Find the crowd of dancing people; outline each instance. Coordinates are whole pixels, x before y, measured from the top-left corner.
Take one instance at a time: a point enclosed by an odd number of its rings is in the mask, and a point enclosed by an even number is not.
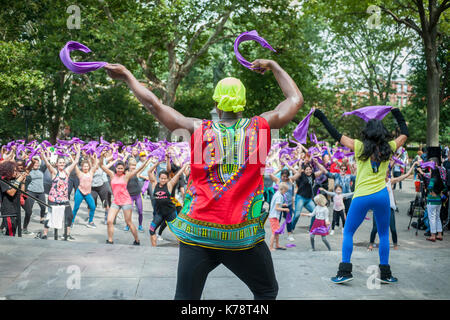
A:
[[[86,203],[89,213],[84,221],[87,228],[97,228],[93,217],[99,214],[98,197],[104,211],[103,222],[107,227],[107,243],[112,244],[117,216],[121,210],[126,225],[123,231],[130,231],[134,239],[133,245],[140,245],[139,232],[144,232],[143,217],[144,205],[143,198],[150,199],[153,218],[148,227],[153,247],[160,240],[167,221],[171,221],[182,210],[187,182],[190,174],[189,151],[185,143],[152,143],[147,140],[128,146],[104,141],[86,143],[76,138],[67,141],[59,140],[54,146],[45,141],[40,144],[36,141],[26,144],[22,139],[3,146],[0,161],[1,178],[16,186],[18,190],[1,182],[1,210],[3,218],[1,228],[6,235],[15,236],[19,225],[16,217],[23,216],[22,233],[28,235],[35,234],[28,229],[35,203],[40,207],[40,222],[44,228],[36,237],[47,239],[49,230],[45,205],[64,205],[67,233],[62,238],[69,241],[76,240],[71,232],[82,202]],[[264,199],[272,232],[269,242],[271,250],[286,250],[285,246],[280,245],[279,236],[286,232],[288,243],[295,240],[293,233],[301,216],[311,216],[309,230],[312,250],[316,250],[314,236],[319,235],[327,249],[332,250],[326,236],[333,235],[339,227],[343,233],[347,215],[354,192],[357,167],[354,155],[348,148],[319,141],[311,135],[311,148],[293,140],[274,143],[268,154],[264,178]],[[392,190],[402,189],[402,180],[414,176],[414,181],[423,179],[427,193],[427,241],[442,240],[443,219],[449,214],[439,214],[448,210],[446,194],[448,190],[446,173],[450,170],[447,147],[442,149],[442,158],[434,164],[428,160],[423,152],[419,151],[414,159],[410,159],[405,149],[401,146],[390,161],[386,177],[386,183],[390,198],[390,227],[394,249],[398,249],[398,240],[395,221],[395,213],[398,209]],[[377,229],[376,219],[373,223],[368,250],[373,250]],[[132,217],[133,207],[138,215],[138,227],[133,224]],[[20,189],[33,197],[21,194]],[[17,215],[22,208],[25,214]],[[69,202],[73,197],[73,208]]]
[[[279,236],[284,230],[280,225],[281,218],[284,217],[289,241],[294,241],[293,232],[301,216],[312,216],[309,228],[312,250],[315,250],[314,235],[320,235],[327,249],[332,250],[325,236],[334,234],[336,228],[342,227],[343,233],[347,214],[354,192],[357,167],[353,154],[340,152],[345,148],[331,147],[326,143],[307,149],[299,143],[292,156],[284,154],[278,159],[269,153],[269,161],[279,161],[280,165],[278,170],[265,176],[265,199],[270,205],[270,213],[269,218],[272,229],[272,236],[270,242],[271,250],[285,250],[286,248],[279,245]],[[389,193],[390,211],[391,211],[389,224],[394,250],[398,250],[398,241],[395,218],[395,213],[399,211],[393,192],[396,188],[402,189],[402,181],[410,177],[416,182],[423,181],[425,197],[425,217],[427,228],[425,235],[429,241],[442,240],[443,220],[448,220],[448,175],[450,171],[449,151],[448,147],[444,147],[441,152],[441,156],[429,161],[426,154],[419,149],[415,158],[410,158],[405,148],[399,148],[389,163],[386,178],[386,186]],[[376,219],[372,219],[373,223],[368,250],[373,250],[377,231]],[[304,207],[309,213],[301,213]],[[328,204],[331,210],[323,209]]]
[[[373,248],[375,236],[379,236],[379,279],[384,283],[397,283],[389,264],[389,228],[393,234],[394,249],[398,248],[395,220],[396,202],[393,190],[412,174],[422,182],[430,231],[427,241],[435,242],[443,239],[443,228],[439,213],[448,201],[448,148],[431,147],[410,162],[404,147],[409,135],[407,124],[400,110],[389,106],[371,106],[348,112],[342,115],[356,115],[365,121],[358,138],[349,137],[339,132],[320,109],[312,108],[292,133],[295,140],[272,142],[271,129],[282,129],[293,120],[303,105],[303,96],[294,81],[275,60],[257,59],[247,66],[258,74],[271,70],[285,98],[272,110],[247,118],[242,114],[246,104],[246,88],[239,79],[230,77],[220,80],[215,87],[213,98],[219,121],[187,117],[161,102],[153,92],[141,84],[125,66],[118,64],[104,64],[108,76],[117,81],[124,81],[139,101],[170,131],[181,129],[192,135],[190,143],[151,142],[147,139],[127,146],[120,142],[110,143],[104,140],[85,142],[77,138],[58,140],[54,146],[47,141],[39,142],[12,141],[2,148],[0,170],[2,227],[9,236],[15,234],[22,206],[26,212],[22,230],[27,233],[34,200],[41,205],[41,222],[45,225],[40,239],[48,238],[49,226],[45,207],[65,212],[65,240],[74,240],[71,230],[83,199],[90,208],[85,227],[95,228],[94,219],[98,194],[105,209],[104,221],[107,226],[107,244],[114,244],[114,222],[120,210],[134,240],[133,245],[140,245],[139,231],[143,232],[142,193],[151,195],[153,217],[148,226],[152,246],[156,245],[158,233],[167,225],[179,242],[179,255],[175,299],[200,299],[208,274],[222,263],[241,279],[251,290],[255,299],[276,299],[278,284],[270,251],[283,250],[294,245],[294,231],[301,216],[309,216],[308,231],[312,251],[316,250],[315,237],[320,236],[327,250],[332,250],[328,237],[342,227],[342,253],[336,276],[330,280],[338,285],[353,280],[351,259],[354,235],[371,210],[373,223],[369,249]],[[310,143],[306,144],[309,120],[313,115],[328,133],[327,139],[334,144],[321,141],[310,131]],[[380,121],[389,113],[394,117],[398,127],[392,135]],[[265,225],[268,218],[271,230],[269,246],[265,242]],[[140,215],[137,229],[132,220],[133,205]],[[286,230],[288,244],[280,245],[280,237]],[[69,200],[74,191],[74,209]],[[202,161],[195,161],[199,154]]]
[[[6,235],[15,236],[21,224],[23,234],[32,235],[32,231],[28,230],[34,206],[37,202],[40,208],[40,221],[44,230],[36,235],[41,239],[47,239],[49,230],[47,212],[55,205],[65,205],[64,213],[66,232],[63,236],[64,240],[72,241],[76,240],[71,233],[80,207],[84,200],[90,212],[84,221],[87,228],[98,228],[93,219],[98,209],[98,198],[100,198],[100,206],[104,208],[104,217],[103,222],[107,227],[107,243],[112,244],[114,228],[118,214],[121,210],[126,225],[123,231],[130,231],[134,239],[133,245],[140,245],[138,232],[144,232],[143,219],[143,197],[151,199],[153,213],[153,220],[150,225],[152,244],[156,246],[157,235],[155,230],[159,227],[158,238],[162,240],[161,234],[165,227],[164,221],[181,210],[186,184],[189,177],[189,165],[183,155],[184,143],[175,143],[153,144],[153,151],[142,142],[137,142],[133,145],[121,148],[123,152],[118,152],[119,144],[105,142],[86,144],[77,138],[69,141],[59,140],[54,146],[46,141],[40,143],[36,141],[26,144],[21,140],[12,142],[3,147],[0,163],[1,185],[1,212],[3,217],[1,228]],[[138,226],[136,227],[131,218],[134,205],[138,214]],[[23,224],[18,223],[21,208],[24,212]],[[73,198],[73,209],[70,202]]]

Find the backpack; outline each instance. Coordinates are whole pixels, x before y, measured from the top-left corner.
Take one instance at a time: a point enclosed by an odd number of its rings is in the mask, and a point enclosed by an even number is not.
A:
[[[447,167],[447,169],[444,167],[440,167],[438,166],[439,173],[444,186],[446,186],[448,189],[449,183],[449,173],[450,171]]]

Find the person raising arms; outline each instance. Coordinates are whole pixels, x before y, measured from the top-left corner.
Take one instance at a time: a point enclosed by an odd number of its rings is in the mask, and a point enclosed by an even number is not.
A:
[[[223,78],[216,86],[213,97],[219,118],[216,122],[187,117],[171,107],[165,105],[149,90],[140,83],[124,66],[117,64],[107,64],[105,68],[109,76],[115,79],[125,81],[140,102],[169,130],[184,129],[191,135],[191,172],[187,187],[183,210],[176,218],[168,223],[170,229],[180,241],[177,281],[175,299],[200,299],[208,274],[222,263],[242,280],[251,290],[255,299],[275,299],[278,292],[278,286],[269,249],[264,241],[265,235],[264,226],[268,213],[262,211],[264,185],[263,176],[267,153],[270,149],[271,139],[270,130],[283,128],[293,119],[303,104],[302,94],[290,76],[273,60],[257,59],[252,64],[252,70],[259,73],[271,70],[285,97],[274,109],[250,118],[244,118],[242,114],[246,103],[245,87],[238,78]]]
[[[56,169],[52,166],[44,152],[40,155],[42,160],[44,161],[51,176],[52,182],[48,197],[48,205],[65,205],[65,226],[67,229],[67,238],[64,240],[73,241],[76,239],[70,235],[71,226],[73,218],[73,215],[69,200],[69,180],[70,174],[79,161],[81,152],[79,146],[75,146],[76,154],[75,158],[70,165],[66,167],[66,162],[64,157],[58,157],[56,163]],[[48,229],[48,219],[44,224],[44,231],[40,239],[47,239]]]
[[[151,222],[149,230],[151,239],[151,243],[154,248],[157,244],[157,237],[155,231],[160,225],[166,221],[171,221],[175,219],[177,215],[176,208],[171,198],[171,195],[178,182],[179,178],[188,165],[187,163],[171,178],[169,178],[169,173],[166,171],[159,172],[159,183],[157,180],[153,172],[160,162],[158,162],[148,170],[148,174],[149,180],[152,186],[154,201],[155,199],[155,207],[153,213],[153,221]]]
[[[116,171],[115,173],[104,165],[104,160],[105,152],[102,152],[99,163],[101,167],[111,179],[111,186],[113,193],[114,200],[108,213],[107,222],[107,228],[108,238],[106,241],[107,244],[113,244],[114,225],[114,221],[121,208],[123,211],[125,221],[131,232],[135,240],[134,239],[133,245],[140,245],[140,242],[136,228],[132,221],[132,200],[127,188],[128,181],[133,177],[140,173],[147,166],[150,161],[150,157],[146,162],[145,165],[140,168],[133,171],[129,171],[125,173],[125,165],[123,161],[117,161],[115,167]]]
[[[143,232],[143,226],[142,228],[143,218],[143,204],[141,192],[142,188],[141,184],[139,182],[137,174],[136,176],[130,178],[127,185],[127,189],[131,197],[132,201],[135,205],[138,213],[138,222],[139,224],[138,228],[139,232]],[[127,171],[133,171],[137,168],[137,163],[134,157],[131,157],[128,161],[128,167]],[[124,231],[129,231],[128,224],[124,229]]]
[[[89,218],[88,223],[85,225],[90,228],[96,228],[93,220],[96,208],[94,199],[91,194],[93,177],[99,166],[98,159],[91,156],[86,160],[81,161],[81,171],[78,167],[78,165],[75,166],[75,171],[77,176],[79,180],[79,184],[76,190],[74,200],[74,210],[73,214],[72,227],[73,227],[77,213],[83,200],[85,201],[89,207]]]
[[[409,133],[403,116],[398,108],[393,108],[391,112],[400,127],[400,136],[393,140],[381,120],[372,119],[367,122],[361,133],[361,140],[350,138],[338,132],[319,109],[315,109],[314,116],[320,120],[332,137],[346,147],[355,152],[355,158],[358,170],[356,175],[354,195],[348,212],[344,229],[342,251],[342,261],[339,265],[337,276],[330,279],[335,283],[343,283],[353,280],[352,271],[351,256],[353,249],[353,235],[364,220],[368,211],[372,209],[375,217],[380,240],[379,256],[380,260],[380,281],[384,283],[395,283],[398,279],[392,276],[389,263],[389,238],[390,202],[385,180],[390,158],[396,150],[406,142]]]

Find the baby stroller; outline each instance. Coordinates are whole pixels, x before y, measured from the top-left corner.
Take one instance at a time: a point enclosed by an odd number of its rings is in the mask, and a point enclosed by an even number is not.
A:
[[[428,220],[426,212],[426,205],[425,201],[426,197],[425,194],[424,181],[415,181],[416,192],[416,196],[414,200],[410,202],[410,206],[408,210],[408,214],[410,217],[410,221],[408,227],[408,231],[412,225],[416,230],[416,237],[418,234],[418,229],[424,230],[427,228],[427,224]],[[414,222],[412,222],[413,218],[418,219]]]

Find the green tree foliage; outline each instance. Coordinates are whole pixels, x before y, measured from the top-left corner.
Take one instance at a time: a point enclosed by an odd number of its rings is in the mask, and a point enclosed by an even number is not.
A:
[[[304,32],[308,33],[307,37],[313,38],[314,34],[303,18],[298,20],[297,12],[284,0],[256,0],[212,1],[200,2],[191,0],[146,2],[138,1],[105,1],[83,0],[76,3],[81,12],[81,29],[68,29],[66,24],[70,14],[66,12],[69,1],[36,1],[11,2],[0,14],[0,24],[7,26],[0,36],[7,41],[20,41],[29,44],[28,58],[22,61],[23,69],[38,70],[44,78],[45,87],[34,95],[34,133],[40,132],[54,140],[63,127],[67,124],[83,138],[101,135],[111,138],[113,134],[141,135],[142,121],[134,124],[134,119],[153,119],[142,116],[142,111],[123,83],[116,83],[108,79],[102,70],[84,75],[72,74],[59,61],[58,52],[68,40],[75,40],[85,44],[93,51],[88,54],[72,52],[73,60],[102,61],[125,64],[141,82],[147,85],[167,104],[196,117],[208,117],[212,106],[211,97],[214,84],[224,74],[233,74],[239,77],[239,71],[249,78],[249,113],[261,113],[276,106],[282,96],[273,78],[266,82],[274,90],[268,95],[258,83],[263,78],[237,65],[232,49],[233,41],[240,32],[256,29],[280,49],[276,58],[299,82],[306,92],[317,85],[317,77],[308,64],[315,59],[310,39],[305,38]],[[259,55],[257,50],[248,55],[255,58],[272,57],[266,52]],[[135,118],[113,117],[113,114],[131,113]],[[155,128],[153,122],[148,122],[146,134],[151,135],[148,128]],[[115,126],[109,121],[120,121],[116,126],[121,129],[111,132]],[[258,90],[260,94],[257,98],[250,95]],[[298,50],[306,52],[299,57]],[[109,105],[100,105],[107,100]],[[244,53],[251,53],[243,47]]]
[[[0,41],[0,124],[0,137],[9,136],[25,136],[24,116],[23,111],[25,105],[34,105],[36,102],[36,93],[42,90],[45,84],[45,80],[42,72],[28,68],[24,63],[28,58],[30,48],[27,42],[11,41]]]
[[[297,84],[304,97],[305,103],[294,120],[279,133],[280,138],[292,138],[292,132],[297,125],[309,111],[311,107],[332,108],[336,100],[335,91],[319,89],[319,79],[323,78],[322,55],[319,49],[326,46],[319,36],[322,26],[309,17],[302,14],[298,7],[286,6],[276,13],[272,10],[261,10],[254,14],[257,18],[242,16],[238,19],[231,18],[230,29],[235,30],[235,36],[244,31],[257,30],[260,36],[266,39],[276,51],[276,53],[261,47],[257,42],[245,42],[240,45],[239,51],[250,62],[259,58],[275,60],[284,68]],[[234,39],[213,46],[204,64],[196,66],[181,83],[175,104],[175,108],[192,117],[209,118],[214,104],[212,97],[216,83],[223,78],[231,76],[241,79],[247,89],[247,104],[243,115],[249,117],[261,114],[276,107],[285,98],[270,70],[263,75],[251,71],[241,65],[235,57],[233,49]],[[317,122],[318,133],[326,138],[326,132],[321,130]]]
[[[28,86],[31,90],[24,90],[20,87],[12,88],[0,97],[0,103],[3,107],[0,111],[0,118],[9,120],[8,124],[15,125],[16,130],[0,131],[0,135],[3,140],[16,139],[24,135],[23,116],[19,112],[11,114],[10,110],[22,105],[30,105],[34,111],[31,121],[31,132],[35,137],[55,141],[64,126],[69,125],[74,133],[83,138],[97,138],[102,135],[108,139],[129,139],[146,135],[156,139],[157,133],[153,117],[143,110],[140,104],[123,84],[118,85],[108,79],[104,70],[82,75],[74,74],[66,69],[59,59],[59,52],[67,41],[75,40],[85,44],[93,51],[89,54],[73,52],[72,59],[80,61],[114,61],[112,55],[117,53],[117,45],[111,45],[112,50],[105,50],[104,34],[99,32],[101,25],[109,23],[101,1],[81,1],[77,3],[81,10],[81,29],[69,29],[66,24],[71,14],[66,12],[71,3],[64,1],[37,1],[10,2],[0,15],[0,24],[7,27],[0,30],[1,36],[7,45],[2,48],[18,44],[27,50],[23,55],[18,47],[14,66],[8,74],[11,83],[23,83],[22,86]],[[24,74],[39,76],[39,86],[35,85],[31,88],[23,78]],[[8,55],[2,53],[0,60],[8,62]],[[116,1],[116,5],[125,10],[126,6]],[[123,36],[115,40],[125,44]],[[18,97],[15,102],[12,97]]]
[[[412,69],[408,81],[412,86],[413,95],[408,104],[404,109],[405,117],[409,121],[410,140],[423,144],[426,144],[426,129],[425,122],[427,111],[427,77],[425,56],[422,54],[411,61],[411,65]],[[440,80],[441,85],[440,98],[440,115],[439,138],[441,145],[450,144],[450,86],[449,82],[450,72],[450,37],[446,36],[440,47],[438,53],[438,59],[443,71]]]

